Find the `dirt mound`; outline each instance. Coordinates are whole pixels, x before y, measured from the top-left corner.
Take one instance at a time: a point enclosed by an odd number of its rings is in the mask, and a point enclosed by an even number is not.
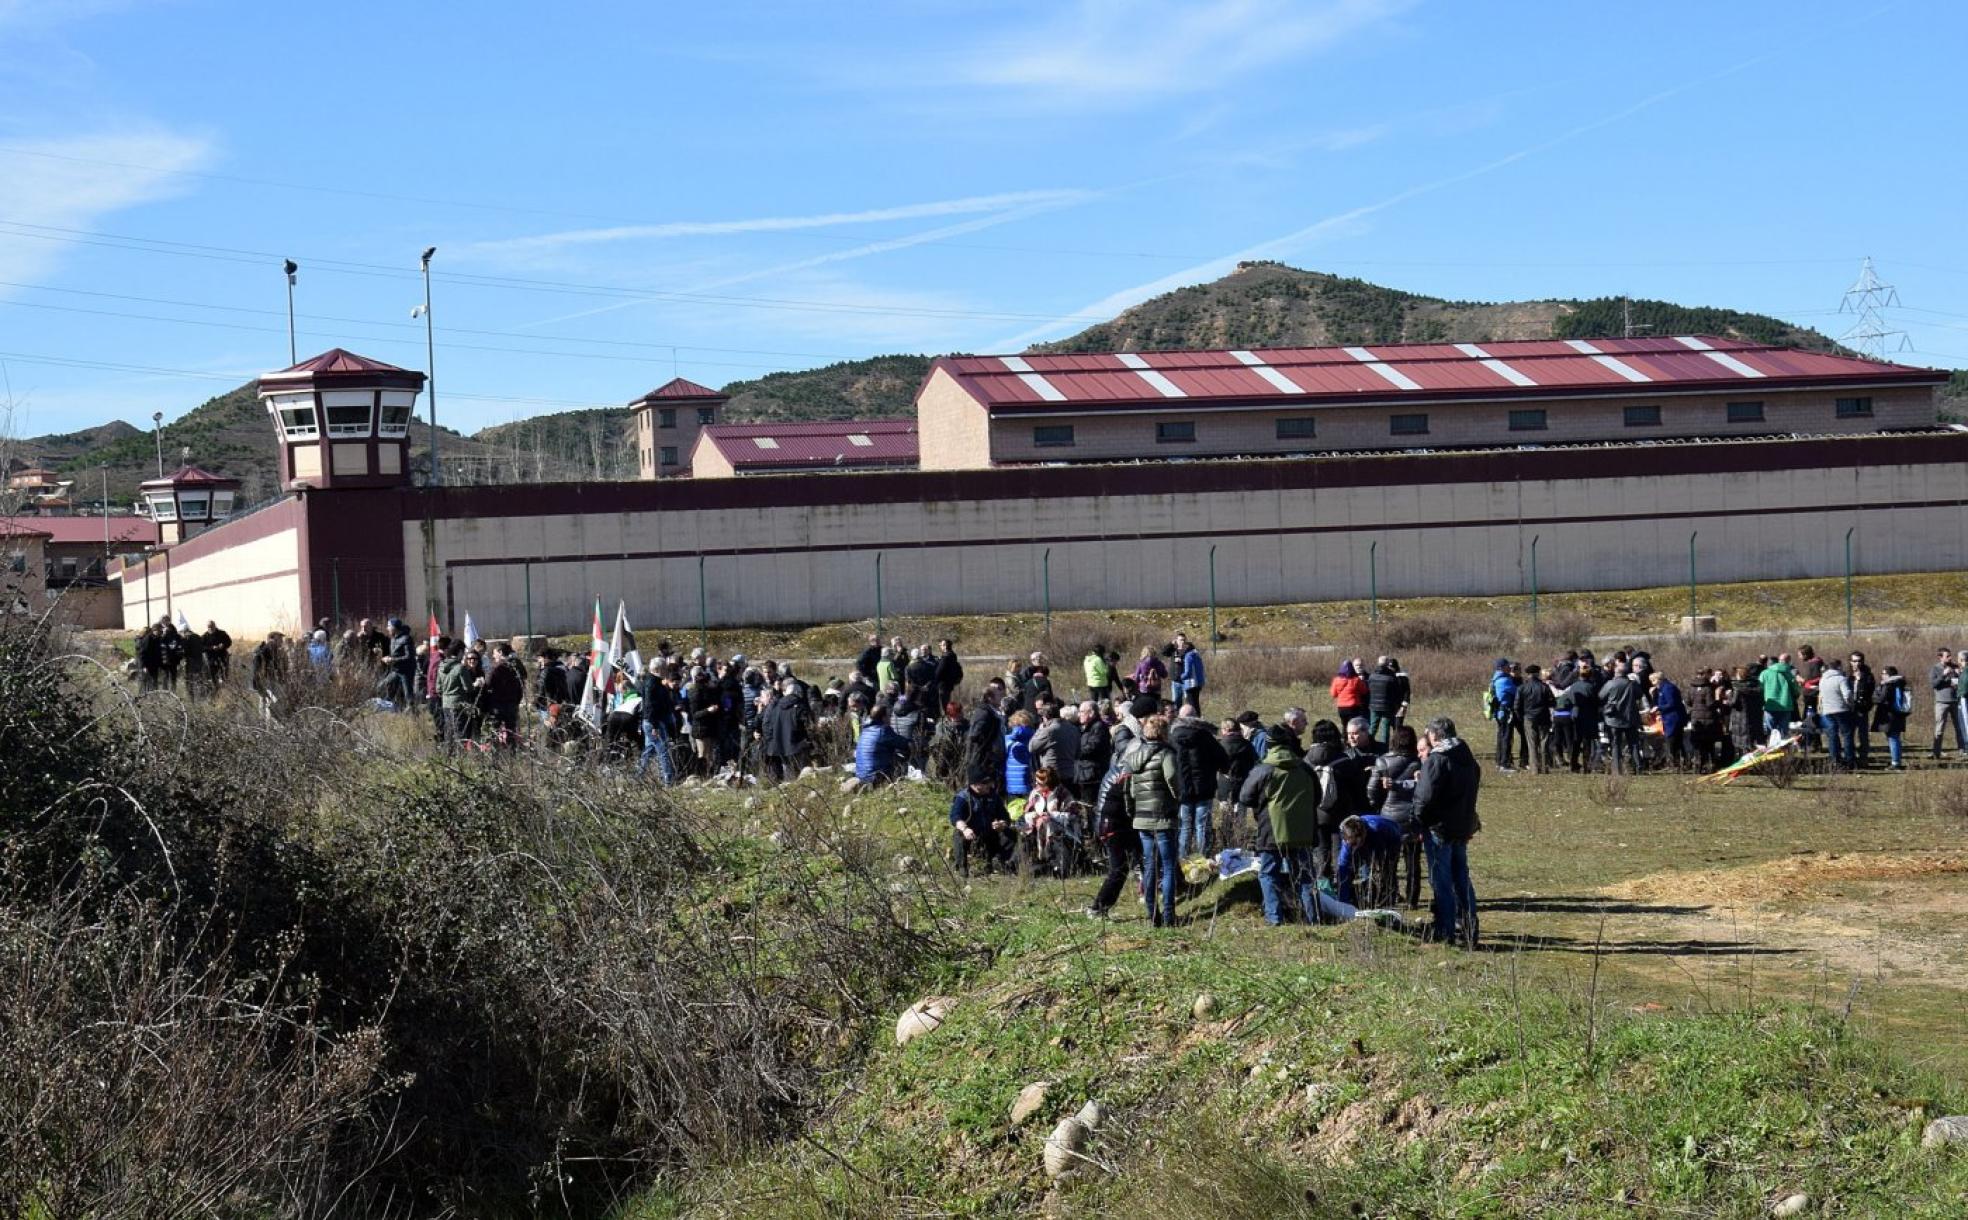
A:
[[[1606,887],[1601,892],[1610,897],[1640,901],[1702,902],[1718,906],[1748,906],[1811,896],[1815,892],[1846,882],[1896,882],[1968,873],[1968,852],[1807,853],[1733,869],[1660,872]]]

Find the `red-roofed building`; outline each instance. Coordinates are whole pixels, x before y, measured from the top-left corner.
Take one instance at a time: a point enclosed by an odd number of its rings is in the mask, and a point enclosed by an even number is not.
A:
[[[405,486],[409,484],[409,432],[417,395],[425,384],[425,375],[336,348],[259,378],[257,390],[275,424],[280,445],[282,490]]]
[[[1908,430],[1935,426],[1937,392],[1947,372],[1707,336],[1516,341],[1247,350],[949,357],[937,360],[917,399],[924,469],[960,469],[1015,464],[1610,441]]]
[[[0,577],[19,577],[35,587],[37,598],[62,597],[67,620],[84,627],[115,627],[121,624],[120,607],[107,575],[112,558],[144,552],[158,541],[158,525],[144,516],[71,516],[0,517]]]
[[[710,425],[702,430],[690,459],[692,477],[702,479],[773,473],[914,468],[919,458],[915,421],[910,419],[882,419]]]
[[[716,423],[729,396],[678,376],[628,405],[636,414],[637,449],[640,475],[644,480],[690,473],[690,459],[701,429]]]

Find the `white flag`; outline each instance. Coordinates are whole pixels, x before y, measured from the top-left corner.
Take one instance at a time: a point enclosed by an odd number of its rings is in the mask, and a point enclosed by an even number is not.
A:
[[[179,609],[175,619],[175,624],[180,633],[189,634],[192,630],[191,625],[184,612]]]
[[[481,639],[471,615],[468,611],[465,616],[464,627],[464,642],[468,649],[478,644]]]

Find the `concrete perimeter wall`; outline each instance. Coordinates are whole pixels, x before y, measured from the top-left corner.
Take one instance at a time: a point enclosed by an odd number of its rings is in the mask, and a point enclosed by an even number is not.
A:
[[[302,603],[305,538],[303,501],[290,498],[229,522],[121,569],[121,624],[132,632],[157,619],[182,613],[199,631],[211,620],[236,637],[253,638],[275,629],[292,633],[308,621]]]
[[[585,630],[595,600],[627,599],[632,623],[671,627],[697,621],[701,589],[712,625],[845,621],[874,615],[876,554],[882,555],[882,610],[889,615],[1037,610],[1042,604],[1044,553],[1050,548],[1051,605],[1058,610],[1199,605],[1209,598],[1212,546],[1219,605],[1366,597],[1376,582],[1380,595],[1516,595],[1529,591],[1532,539],[1545,591],[1654,586],[1687,580],[1690,533],[1694,533],[1701,582],[1840,575],[1849,528],[1857,572],[1949,569],[1968,562],[1968,434],[1925,435],[1283,461],[758,478],[690,484],[601,484],[405,491],[397,518],[408,606],[434,603],[449,624],[469,611],[487,636],[526,628],[553,633]]]

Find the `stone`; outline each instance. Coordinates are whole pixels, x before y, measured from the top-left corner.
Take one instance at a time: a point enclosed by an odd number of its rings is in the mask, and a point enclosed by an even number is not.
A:
[[[743,808],[748,811],[756,808],[758,803],[758,798],[755,796],[747,796],[743,803]]]
[[[1097,1130],[1107,1121],[1108,1111],[1102,1102],[1090,1099],[1084,1104],[1075,1117],[1080,1123],[1091,1131]]]
[[[1200,1021],[1207,1020],[1217,1012],[1217,1001],[1213,995],[1207,992],[1198,995],[1192,1006],[1192,1015],[1195,1020]]]
[[[1009,1114],[1011,1126],[1015,1128],[1021,1126],[1035,1113],[1045,1105],[1050,1089],[1050,1082],[1041,1081],[1030,1084],[1021,1090],[1011,1107]]]
[[[946,1019],[953,1002],[948,997],[928,997],[915,1003],[899,1017],[894,1031],[897,1047],[905,1046],[913,1040],[938,1028]]]
[[[1795,1193],[1784,1198],[1772,1206],[1770,1213],[1772,1217],[1781,1218],[1800,1216],[1810,1206],[1811,1200],[1810,1195],[1803,1193]]]
[[[1696,615],[1692,616],[1680,616],[1680,633],[1684,635],[1712,634],[1718,631],[1717,617],[1713,615]]]
[[[1082,1153],[1087,1143],[1089,1129],[1076,1118],[1067,1118],[1058,1124],[1046,1141],[1044,1149],[1044,1168],[1049,1178],[1056,1179],[1083,1163]]]
[[[1968,1144],[1968,1116],[1956,1115],[1938,1118],[1928,1123],[1924,1129],[1921,1142],[1923,1148],[1933,1148],[1947,1145]]]
[[[849,775],[839,786],[839,791],[845,795],[851,795],[859,790],[860,782],[857,778]]]
[[[774,830],[768,837],[768,841],[777,847],[783,848],[788,846],[791,838],[782,830]]]
[[[895,871],[901,874],[912,874],[920,871],[921,867],[920,861],[914,856],[905,854],[897,857],[895,861]]]

